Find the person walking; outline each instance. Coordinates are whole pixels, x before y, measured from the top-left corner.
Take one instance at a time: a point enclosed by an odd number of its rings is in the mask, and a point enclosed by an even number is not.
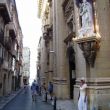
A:
[[[37,82],[36,85],[36,93],[39,94],[39,86]]]
[[[52,100],[53,96],[53,84],[54,83],[50,82],[49,81],[48,90],[50,96],[50,100]]]
[[[85,81],[85,78],[81,78],[80,83],[80,88],[78,100],[78,110],[87,110],[87,85]]]
[[[36,101],[36,90],[37,84],[35,79],[31,86],[32,99],[34,101]]]
[[[24,93],[25,95],[28,91],[28,85],[26,83],[24,86]]]
[[[46,88],[46,84],[44,82],[43,85],[41,87],[42,101],[46,101],[46,92],[47,94]]]

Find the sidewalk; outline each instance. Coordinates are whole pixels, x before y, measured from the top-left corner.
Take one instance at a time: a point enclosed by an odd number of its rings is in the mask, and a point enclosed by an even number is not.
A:
[[[73,100],[57,100],[57,110],[76,110],[75,104],[74,104]]]
[[[77,108],[75,102],[72,100],[60,100],[58,99],[56,103],[56,109],[59,110],[77,110]],[[54,100],[50,101],[52,100],[48,100],[50,99],[48,94],[47,98],[48,97],[47,103],[52,104],[50,105],[54,105]]]
[[[0,97],[0,110],[1,110],[12,100],[24,89],[22,88],[16,91],[12,92],[12,94],[2,97]]]

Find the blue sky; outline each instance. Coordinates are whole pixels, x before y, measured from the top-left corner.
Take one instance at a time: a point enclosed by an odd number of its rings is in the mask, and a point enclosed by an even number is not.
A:
[[[31,73],[30,74],[32,80],[35,77],[36,73],[36,68],[37,52],[37,47],[39,39],[39,38],[41,35],[41,22],[39,18],[38,20],[37,13],[37,0],[16,0],[16,2],[18,13],[20,24],[22,30],[23,36],[23,45],[29,47],[31,52],[31,67],[30,69]]]

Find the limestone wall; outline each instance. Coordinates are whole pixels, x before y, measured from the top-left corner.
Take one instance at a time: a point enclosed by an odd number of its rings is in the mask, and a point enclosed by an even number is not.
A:
[[[100,43],[100,47],[98,51],[97,50],[97,54],[94,67],[93,68],[86,65],[86,63],[81,50],[80,49],[78,45],[76,45],[76,69],[77,79],[82,77],[82,76],[87,78],[88,89],[89,97],[88,102],[89,110],[106,110],[110,109],[109,100],[110,102],[110,96],[109,92],[110,88],[109,84],[110,82],[109,77],[110,79],[110,1],[108,0],[95,0],[96,15],[97,25],[97,31],[101,37]],[[76,105],[78,100],[77,100],[79,88],[78,87],[78,82],[77,85],[75,86],[74,95]],[[76,22],[78,22],[78,10],[76,6],[75,10],[76,16]],[[76,24],[77,30],[80,28]]]
[[[64,43],[64,39],[66,35],[67,30],[65,29],[67,28],[63,28],[66,26],[64,19],[64,17],[62,7],[63,0],[53,0],[53,14],[54,12],[53,17],[54,15],[53,20],[53,48],[55,52],[54,67],[55,68],[54,71],[54,75],[55,79],[58,79],[59,77],[59,80],[65,79],[66,81],[66,85],[65,83],[62,87],[62,82],[58,81],[58,80],[56,81],[61,83],[56,83],[55,85],[56,89],[55,90],[58,97],[66,98],[69,97],[68,90],[69,92],[68,85],[68,80],[67,82],[69,75],[67,69],[66,53],[66,45]],[[60,94],[62,89],[62,92],[63,90],[62,94]]]

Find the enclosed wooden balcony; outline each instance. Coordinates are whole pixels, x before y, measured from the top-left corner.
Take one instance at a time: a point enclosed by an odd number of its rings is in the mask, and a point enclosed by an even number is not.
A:
[[[21,57],[18,62],[19,65],[22,66],[23,66],[23,63]]]
[[[12,38],[15,39],[17,35],[17,32],[15,26],[13,22],[10,22],[9,27],[9,33]]]
[[[42,29],[43,32],[43,34],[44,40],[45,38],[48,34],[48,32],[49,24],[47,24],[43,26],[43,31]]]
[[[11,53],[14,58],[17,58],[17,51],[14,49],[12,49]]]
[[[0,0],[0,12],[2,16],[3,17],[6,24],[11,21],[11,15],[10,8],[11,10],[10,0]]]
[[[5,36],[4,43],[5,47],[9,50],[11,50],[11,45],[12,41],[10,37],[9,36]]]
[[[52,25],[46,24],[48,25],[44,25],[43,28],[43,38],[46,40],[48,40],[52,38]]]
[[[62,5],[64,13],[65,18],[66,20],[70,18],[71,16],[72,15],[73,15],[74,8],[74,4],[73,0],[64,0],[63,4]]]

